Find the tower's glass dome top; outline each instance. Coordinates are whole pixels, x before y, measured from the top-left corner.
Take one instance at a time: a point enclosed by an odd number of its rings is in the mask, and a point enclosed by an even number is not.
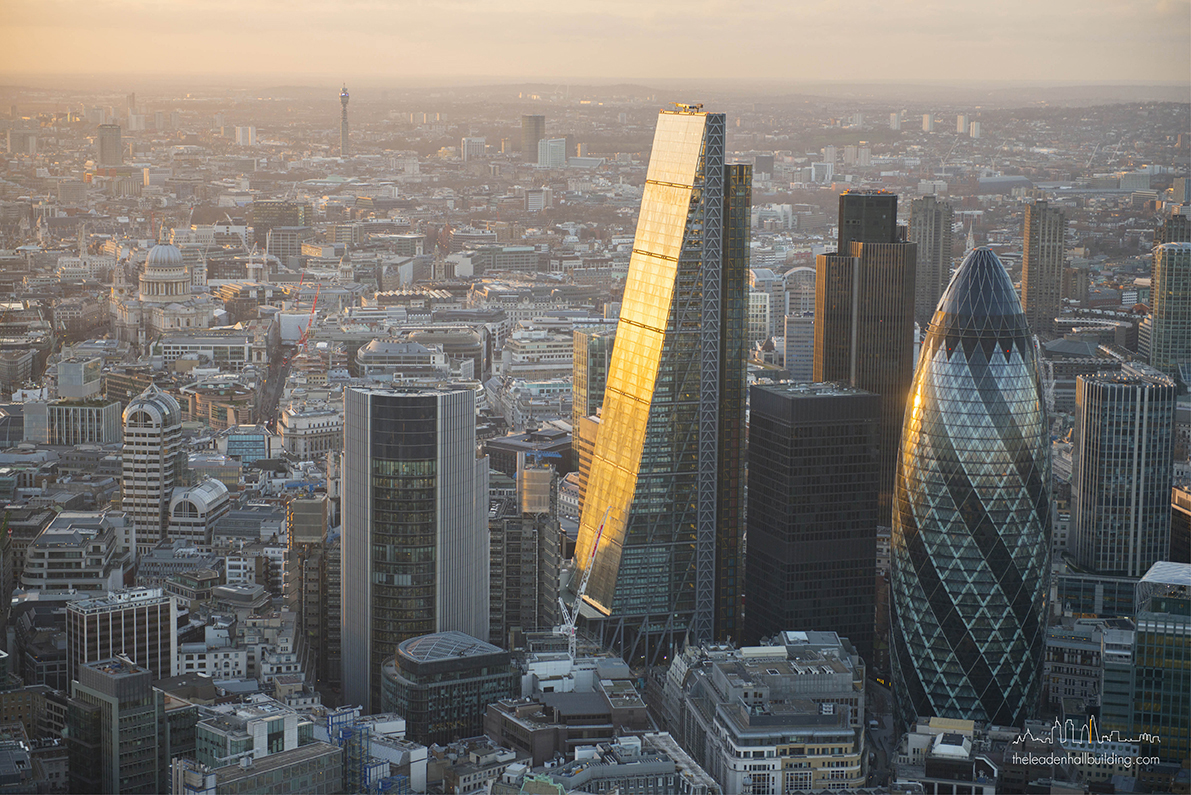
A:
[[[979,340],[987,358],[999,346],[1003,350],[1016,346],[1021,357],[1032,356],[1032,338],[1015,288],[1003,265],[993,252],[985,247],[971,251],[960,266],[942,297],[929,325],[924,345],[931,340],[945,345],[952,352],[958,344],[963,346],[965,355],[971,355]]]

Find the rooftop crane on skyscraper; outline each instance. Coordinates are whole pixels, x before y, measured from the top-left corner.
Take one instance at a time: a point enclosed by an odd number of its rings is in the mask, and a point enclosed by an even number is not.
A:
[[[574,661],[577,649],[576,630],[576,623],[579,613],[580,606],[592,573],[597,550],[601,540],[604,527],[612,506],[609,505],[597,529],[590,554],[574,599],[573,610],[568,608],[562,596],[559,597],[559,606],[564,620],[558,630],[567,636],[569,658]]]

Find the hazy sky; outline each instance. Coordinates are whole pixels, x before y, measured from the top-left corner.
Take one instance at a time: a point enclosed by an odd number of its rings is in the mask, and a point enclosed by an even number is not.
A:
[[[990,81],[1191,83],[1191,0],[698,0],[263,0],[4,0],[0,5],[0,77],[64,74],[243,75],[360,82],[425,82],[436,79],[605,79],[643,81],[674,78],[786,81]]]

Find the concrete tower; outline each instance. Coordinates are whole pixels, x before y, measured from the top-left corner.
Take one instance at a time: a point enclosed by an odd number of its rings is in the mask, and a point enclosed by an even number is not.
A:
[[[1029,328],[1036,333],[1053,331],[1056,319],[1061,313],[1061,287],[1065,253],[1065,237],[1068,222],[1061,208],[1049,206],[1045,200],[1025,205],[1021,298]]]
[[[98,151],[98,166],[102,167],[113,166],[120,166],[123,162],[122,129],[116,124],[103,124],[98,127],[97,145]]]
[[[349,156],[349,136],[348,107],[350,96],[345,85],[339,94],[342,108],[340,138],[341,136],[341,157],[345,158]]]

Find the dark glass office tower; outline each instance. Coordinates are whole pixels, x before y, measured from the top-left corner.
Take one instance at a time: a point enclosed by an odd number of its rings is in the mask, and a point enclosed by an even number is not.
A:
[[[1191,565],[1163,561],[1154,564],[1136,586],[1134,619],[1136,627],[1132,657],[1132,717],[1129,735],[1143,738],[1139,748],[1142,755],[1153,756],[1174,767],[1185,765],[1191,754],[1191,642]]]
[[[487,458],[476,458],[474,393],[470,390],[410,390],[348,389],[346,393],[342,509],[342,666],[345,703],[363,705],[370,711],[380,710],[380,670],[404,639],[453,629],[478,637],[488,637],[488,599]]]
[[[852,242],[890,243],[898,241],[897,218],[897,194],[881,192],[857,192],[849,191],[839,196],[837,253],[850,254]]]
[[[537,162],[539,142],[546,137],[546,119],[544,115],[522,115],[522,131],[521,148],[523,160]]]
[[[742,587],[739,554],[743,525],[743,479],[745,340],[744,290],[747,267],[751,166],[724,164],[724,116],[685,106],[660,113],[650,162],[583,509],[576,558],[585,567],[600,521],[609,512],[582,611],[590,629],[632,661],[657,661],[671,654],[689,634],[691,640],[739,637]]]
[[[832,384],[776,384],[751,387],[747,525],[750,551],[745,563],[745,642],[752,643],[786,630],[834,631],[849,639],[870,666],[873,652],[878,478],[878,436],[880,400],[876,394]]]
[[[902,242],[896,225],[897,198],[894,194],[849,192],[840,196],[840,251],[817,258],[814,346],[814,381],[845,384],[881,395],[880,446],[880,485],[878,525],[890,525],[897,452],[913,369],[916,244]]]
[[[902,439],[891,550],[891,656],[898,721],[904,726],[925,715],[1021,726],[1036,708],[1041,681],[1050,539],[1050,444],[1034,342],[1010,278],[993,252],[980,247],[966,257],[941,300],[922,345]]]

